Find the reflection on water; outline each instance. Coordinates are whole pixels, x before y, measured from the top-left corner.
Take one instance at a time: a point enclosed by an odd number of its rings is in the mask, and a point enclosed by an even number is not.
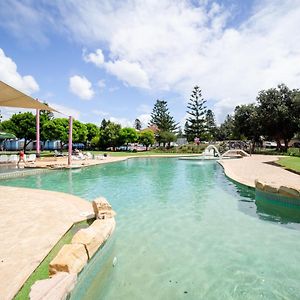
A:
[[[300,223],[300,205],[299,200],[286,197],[279,195],[267,193],[250,188],[240,185],[236,184],[236,191],[240,197],[238,205],[240,210],[245,213],[254,217],[258,217],[259,219],[276,223],[283,225],[288,225],[289,228],[295,228],[300,229],[300,225],[297,224]]]
[[[255,202],[257,209],[257,214],[261,219],[278,223],[283,224],[296,223],[300,223],[300,209],[299,200],[294,199],[287,197],[266,193],[260,191],[256,191]]]

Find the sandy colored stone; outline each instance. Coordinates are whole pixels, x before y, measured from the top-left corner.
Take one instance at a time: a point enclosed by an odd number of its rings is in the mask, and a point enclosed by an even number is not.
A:
[[[74,236],[72,240],[72,244],[81,244],[85,245],[86,249],[87,249],[89,258],[93,256],[101,246],[109,237],[113,232],[115,228],[115,222],[114,218],[109,218],[107,219],[99,220],[95,220],[91,226],[87,228],[79,230]]]
[[[265,184],[264,189],[265,192],[272,193],[278,193],[278,187],[275,186],[271,184]]]
[[[36,281],[31,288],[30,295],[30,300],[51,300],[66,299],[68,295],[74,287],[77,281],[77,275],[64,272],[60,272],[48,279]]]
[[[263,191],[265,187],[265,184],[262,182],[256,179],[255,182],[255,188],[260,190]]]
[[[100,233],[95,232],[93,229],[87,228],[86,229],[82,229],[77,232],[74,236],[72,240],[72,244],[82,244],[85,246],[88,253],[89,258],[91,258],[97,251],[104,242],[105,241],[104,237],[105,236]]]
[[[115,219],[113,218],[110,218],[106,219],[100,219],[96,220],[91,224],[90,228],[96,232],[99,233],[103,234],[105,240],[112,234],[115,228],[116,224]]]
[[[249,157],[245,157],[238,159],[225,159],[218,161],[224,168],[225,174],[232,179],[243,184],[251,187],[255,187],[255,181],[256,179],[266,184],[270,184],[274,187],[278,188],[281,186],[287,186],[299,190],[300,188],[300,176],[294,173],[288,171],[280,167],[272,165],[273,162],[278,160],[280,156],[257,155],[253,155]]]
[[[280,186],[279,190],[278,191],[279,194],[281,195],[290,197],[295,198],[300,198],[300,194],[299,190],[297,190],[293,188],[285,186]]]
[[[93,200],[92,204],[95,215],[100,219],[111,218],[115,216],[116,214],[113,210],[111,206],[107,200],[103,197],[96,198],[98,199]]]
[[[49,274],[52,275],[61,272],[75,273],[79,273],[88,261],[88,257],[85,248],[83,244],[65,244],[61,249],[55,258],[50,262],[49,267]]]
[[[33,189],[13,187],[0,186],[0,226],[1,230],[0,265],[0,300],[12,299],[30,275],[38,266],[54,246],[69,229],[75,223],[84,220],[89,216],[94,215],[91,203],[76,196],[64,193]]]

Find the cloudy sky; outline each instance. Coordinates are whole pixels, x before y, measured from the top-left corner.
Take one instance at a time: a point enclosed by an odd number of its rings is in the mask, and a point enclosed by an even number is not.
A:
[[[220,0],[216,1],[204,0],[118,0],[87,1],[77,0],[59,1],[8,0],[0,2],[0,80],[48,103],[67,115],[71,114],[81,121],[99,123],[103,117],[129,126],[137,116],[146,124],[156,98],[168,100],[170,109],[177,121],[183,122],[189,95],[194,85],[199,85],[209,107],[213,109],[219,123],[237,104],[253,102],[259,90],[272,87],[284,81],[290,88],[300,87],[300,0]],[[5,118],[12,113],[12,109],[1,109]]]

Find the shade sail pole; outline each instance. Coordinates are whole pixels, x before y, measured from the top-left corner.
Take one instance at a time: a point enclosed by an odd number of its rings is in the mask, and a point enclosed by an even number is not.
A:
[[[72,162],[72,131],[73,123],[72,116],[69,116],[69,136],[68,153],[68,166],[70,166]]]
[[[38,158],[40,155],[40,110],[38,109],[36,109],[36,154]]]

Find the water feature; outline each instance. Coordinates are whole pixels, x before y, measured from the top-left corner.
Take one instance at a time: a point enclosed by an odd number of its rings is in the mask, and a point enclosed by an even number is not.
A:
[[[222,168],[214,161],[184,161],[176,159],[136,159],[105,165],[96,166],[74,171],[70,170],[58,171],[10,180],[2,180],[0,184],[62,191],[80,196],[88,200],[103,195],[110,201],[117,214],[117,228],[113,237],[95,257],[79,277],[79,282],[72,294],[71,299],[231,299],[298,299],[300,294],[300,227],[300,217],[294,215],[290,220],[288,215],[272,217],[273,210],[256,205],[255,193],[250,189],[235,185],[225,177]]]

